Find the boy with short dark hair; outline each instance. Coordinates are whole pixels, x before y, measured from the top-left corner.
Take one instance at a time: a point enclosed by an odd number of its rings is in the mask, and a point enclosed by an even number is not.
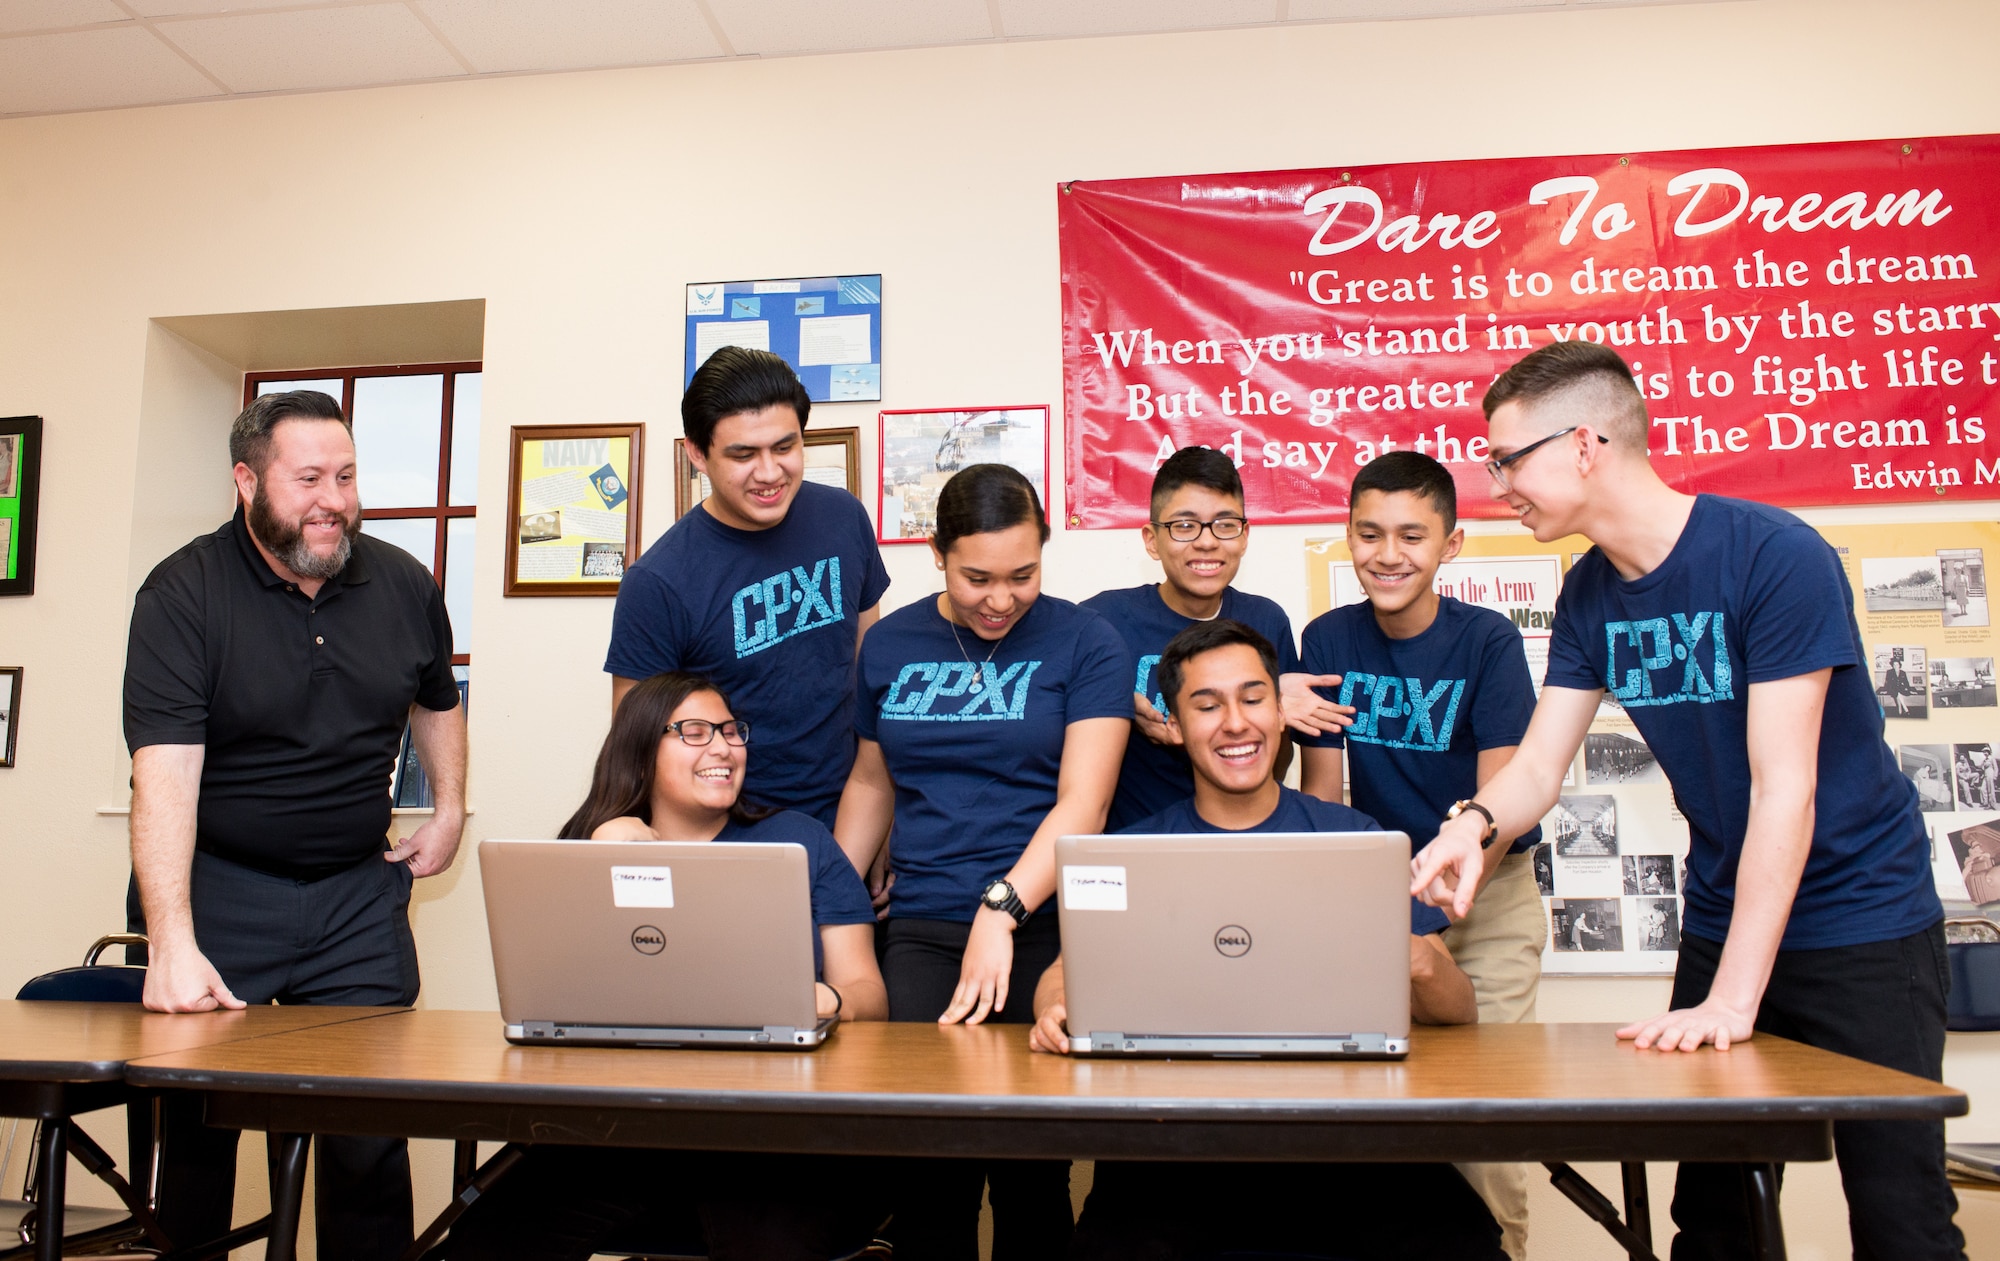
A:
[[[746,803],[801,811],[831,828],[856,748],[853,720],[857,644],[876,617],[889,580],[867,512],[851,494],[804,480],[804,431],[811,405],[808,393],[784,359],[767,351],[723,346],[698,368],[681,401],[689,462],[710,480],[711,495],[681,518],[626,571],[618,592],[605,671],[613,675],[613,706],[638,681],[671,669],[704,674],[722,686],[755,732],[743,791]]]
[[[1520,633],[1510,620],[1492,610],[1459,602],[1436,591],[1437,570],[1463,547],[1452,477],[1442,464],[1422,453],[1395,450],[1365,464],[1352,482],[1347,542],[1366,600],[1331,610],[1308,625],[1303,636],[1304,670],[1341,677],[1336,700],[1355,709],[1351,727],[1301,739],[1303,790],[1330,802],[1342,800],[1343,761],[1351,759],[1353,805],[1393,829],[1406,831],[1420,851],[1456,802],[1469,798],[1509,760],[1526,731],[1536,701]],[[1528,852],[1541,837],[1538,824],[1514,837],[1474,912],[1446,930],[1445,940],[1477,991],[1482,1023],[1510,1023],[1533,1020],[1547,923]],[[1462,1165],[1506,1231],[1510,1255],[1525,1256],[1527,1187],[1522,1165]]]
[[[1250,540],[1241,479],[1231,458],[1211,448],[1195,446],[1178,450],[1157,470],[1151,491],[1149,523],[1141,529],[1147,554],[1162,565],[1164,581],[1102,592],[1081,603],[1110,621],[1136,660],[1134,703],[1135,738],[1128,741],[1118,787],[1105,827],[1112,832],[1189,797],[1195,787],[1187,756],[1168,733],[1164,699],[1155,673],[1165,643],[1187,627],[1222,617],[1250,625],[1277,648],[1279,675],[1287,676],[1286,709],[1300,733],[1315,733],[1333,725],[1333,712],[1297,676],[1299,665],[1289,618],[1275,601],[1236,590],[1232,585]]]

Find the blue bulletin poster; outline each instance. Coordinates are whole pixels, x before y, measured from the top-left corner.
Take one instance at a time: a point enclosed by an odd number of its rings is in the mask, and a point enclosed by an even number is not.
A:
[[[882,276],[861,275],[782,280],[700,283],[687,285],[684,386],[715,349],[728,345],[768,350],[785,359],[798,373],[813,402],[880,401]]]

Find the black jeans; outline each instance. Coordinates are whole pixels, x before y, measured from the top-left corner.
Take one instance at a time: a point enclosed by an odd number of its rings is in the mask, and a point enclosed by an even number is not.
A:
[[[192,863],[190,894],[197,944],[236,996],[251,1005],[408,1006],[417,996],[421,979],[407,913],[412,879],[407,867],[372,856],[347,870],[314,882],[276,876],[197,852]],[[327,1135],[314,1141],[317,1255],[347,1261],[395,1260],[413,1241],[413,1209],[407,1143],[403,1140]],[[231,1226],[240,1132],[204,1126],[198,1097],[168,1094],[162,1113],[160,1221],[177,1245],[188,1246],[223,1235]],[[128,892],[128,922],[134,931],[145,931],[135,880]]]
[[[887,1175],[881,1161],[864,1157],[749,1154],[542,1146],[534,1148],[453,1226],[447,1255],[453,1261],[582,1261],[600,1250],[702,1254],[714,1261],[829,1261],[863,1248],[886,1216]]]
[[[1758,1030],[1940,1082],[1949,973],[1941,924],[1901,939],[1816,950],[1779,951],[1754,1025]],[[1835,1123],[1835,1152],[1848,1205],[1853,1254],[1857,1261],[1963,1261],[1964,1239],[1953,1220],[1957,1203],[1944,1171],[1942,1122],[1903,1120]],[[1671,1212],[1679,1231],[1672,1246],[1672,1261],[1730,1261],[1751,1256],[1751,1232],[1744,1167],[1740,1164],[1682,1163]],[[1720,943],[1683,934],[1671,1004],[1676,1009],[1697,1006],[1709,993],[1721,953]]]
[[[982,1189],[990,1186],[993,1214],[993,1261],[1046,1261],[1063,1256],[1073,1227],[1068,1161],[926,1159],[903,1161],[894,1179],[892,1236],[898,1261],[973,1261],[978,1255],[978,1223]],[[883,964],[891,1021],[935,1021],[948,1006],[959,979],[970,927],[968,923],[891,918],[887,923]],[[1061,952],[1056,914],[1035,915],[1014,934],[1014,955],[1005,1010],[988,1017],[996,1023],[1032,1024],[1032,998],[1037,981]]]
[[[1100,1161],[1069,1252],[1072,1261],[1194,1261],[1239,1255],[1282,1256],[1290,1261],[1506,1261],[1501,1229],[1478,1195],[1452,1166],[1441,1164],[1292,1164]]]

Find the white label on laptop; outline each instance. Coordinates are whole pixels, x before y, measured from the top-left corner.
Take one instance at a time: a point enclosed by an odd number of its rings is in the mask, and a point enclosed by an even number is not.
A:
[[[1126,867],[1122,866],[1094,866],[1070,865],[1063,868],[1063,907],[1073,911],[1090,910],[1127,911]]]
[[[612,878],[614,905],[621,908],[672,908],[674,904],[671,868],[662,866],[612,866]]]

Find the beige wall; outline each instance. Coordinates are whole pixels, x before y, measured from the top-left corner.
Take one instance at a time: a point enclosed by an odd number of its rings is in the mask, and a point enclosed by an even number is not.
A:
[[[0,602],[0,663],[28,667],[18,767],[0,772],[0,988],[74,959],[92,935],[121,923],[125,859],[124,782],[117,696],[130,594],[146,564],[214,518],[232,365],[148,322],[156,318],[484,298],[483,503],[502,504],[507,426],[616,416],[651,422],[648,538],[667,526],[686,281],[880,270],[886,278],[885,407],[1060,400],[1054,187],[1058,180],[1361,163],[2000,131],[2000,11],[1987,2],[1755,2],[1045,43],[533,77],[0,122],[0,413],[45,415],[49,430],[38,595]],[[609,601],[501,599],[499,529],[480,532],[469,838],[548,833],[577,800],[606,717]],[[416,910],[429,1005],[480,1008],[494,1001],[476,873],[468,862],[423,886]],[[1060,533],[1049,554],[1050,589],[1072,598],[1147,575],[1135,538]],[[1846,1255],[1832,1168],[1797,1169],[1786,1199],[1795,1258]],[[1545,987],[1548,1018],[1623,1020],[1661,1005],[1661,981],[1563,979]],[[1242,583],[1303,611],[1299,527],[1260,529]],[[1610,1258],[1612,1247],[1571,1210],[1543,1197],[1537,1255]],[[1955,1038],[1952,1078],[1990,1096],[2000,1050]],[[892,549],[893,606],[933,589],[922,549]],[[872,462],[873,405],[824,406],[816,421],[862,426]],[[2000,1121],[1978,1112],[1954,1131],[2000,1140]],[[2000,1213],[1985,1208],[1983,1246],[2000,1253]]]

